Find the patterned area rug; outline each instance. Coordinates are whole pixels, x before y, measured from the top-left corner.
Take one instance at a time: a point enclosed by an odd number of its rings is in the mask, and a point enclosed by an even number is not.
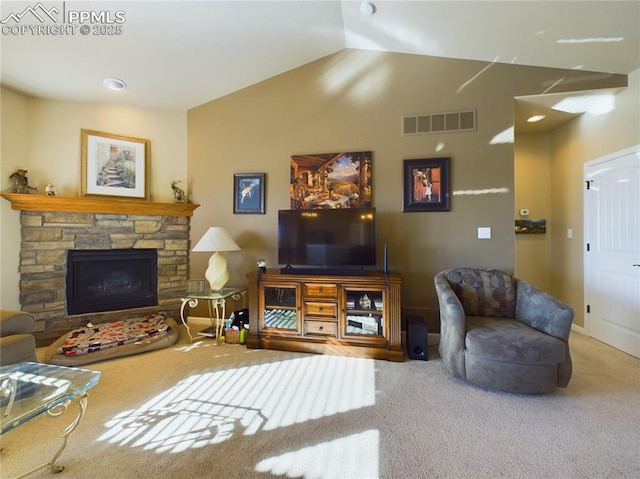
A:
[[[165,321],[166,314],[161,313],[147,315],[141,319],[115,321],[101,324],[95,326],[90,323],[84,327],[73,330],[68,335],[66,340],[57,352],[66,356],[76,356],[136,342],[158,335],[168,333],[170,328]]]

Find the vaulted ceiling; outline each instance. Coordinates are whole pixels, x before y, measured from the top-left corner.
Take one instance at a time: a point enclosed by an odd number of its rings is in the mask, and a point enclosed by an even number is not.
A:
[[[186,110],[341,50],[353,48],[498,62],[626,74],[640,68],[640,1],[372,1],[373,15],[361,13],[362,1],[51,1],[1,1],[1,83],[32,96],[83,102],[114,102],[132,105]],[[104,77],[116,77],[126,81],[127,89],[116,92],[103,88]],[[83,12],[96,22],[78,22]]]

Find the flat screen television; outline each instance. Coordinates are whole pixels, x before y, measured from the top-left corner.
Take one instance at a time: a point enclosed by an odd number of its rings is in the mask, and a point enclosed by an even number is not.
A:
[[[376,264],[376,224],[375,208],[347,208],[341,209],[295,210],[280,210],[278,216],[278,263],[286,266],[282,271],[320,273],[324,270],[330,272],[337,270],[356,273]]]

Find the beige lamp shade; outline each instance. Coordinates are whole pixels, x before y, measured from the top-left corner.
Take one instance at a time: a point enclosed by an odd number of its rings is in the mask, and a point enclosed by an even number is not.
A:
[[[213,251],[215,253],[210,257],[208,267],[205,273],[205,277],[209,283],[212,290],[217,291],[222,289],[226,284],[229,278],[226,258],[218,252],[225,251],[238,251],[240,248],[223,227],[210,227],[191,251],[196,252],[209,252]]]

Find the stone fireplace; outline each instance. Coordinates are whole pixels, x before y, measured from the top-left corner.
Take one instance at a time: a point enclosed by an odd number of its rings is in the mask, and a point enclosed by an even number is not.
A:
[[[22,310],[32,313],[36,320],[35,335],[54,336],[58,330],[60,334],[91,322],[95,324],[163,311],[173,318],[179,318],[180,298],[184,295],[189,272],[189,219],[197,204],[169,204],[98,198],[68,198],[37,195],[3,193],[2,196],[12,202],[12,208],[21,210],[20,295]],[[151,305],[140,307],[125,307],[111,311],[106,310],[73,314],[68,312],[66,282],[68,268],[67,259],[70,251],[102,251],[153,250],[156,257],[156,297]],[[128,281],[121,277],[114,282]]]

